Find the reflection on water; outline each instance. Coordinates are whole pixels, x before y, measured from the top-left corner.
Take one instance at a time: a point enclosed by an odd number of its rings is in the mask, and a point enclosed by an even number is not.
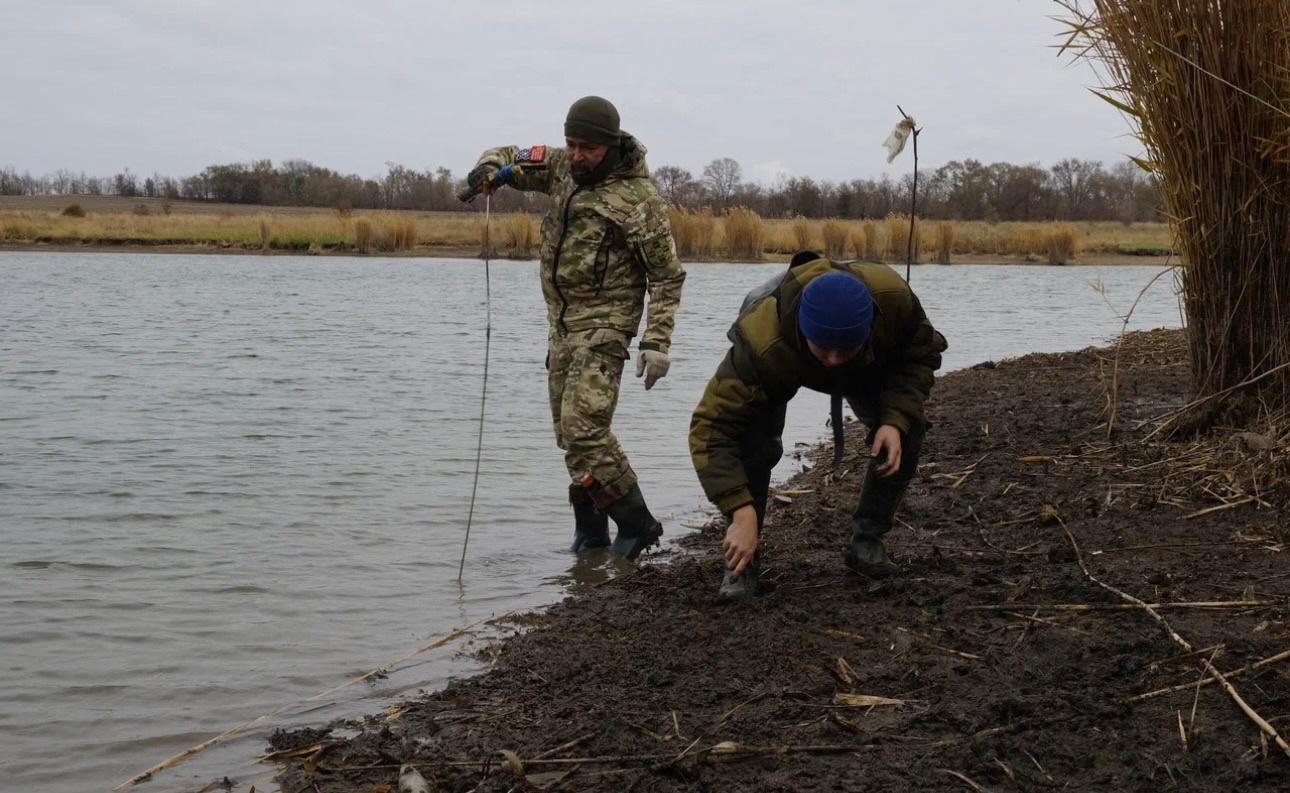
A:
[[[229,727],[317,693],[490,613],[552,602],[566,589],[592,586],[621,571],[613,560],[573,560],[565,551],[573,532],[562,460],[550,433],[544,365],[545,318],[533,262],[493,263],[493,352],[479,496],[463,585],[456,578],[474,462],[483,334],[483,270],[476,261],[12,253],[0,255],[0,607],[0,761],[7,788],[38,792],[98,790]],[[948,336],[947,369],[1032,351],[1070,349],[1101,342],[1119,330],[1119,320],[1089,283],[1100,280],[1109,301],[1126,309],[1154,271],[1148,268],[967,267],[918,267],[913,282],[932,321]],[[690,265],[669,376],[649,392],[627,376],[615,426],[670,541],[707,508],[688,461],[688,416],[727,345],[724,334],[744,294],[784,265]],[[320,723],[336,715],[374,710],[387,697],[439,685],[473,663],[446,650],[391,675],[378,690],[357,687],[276,718],[268,727]],[[250,783],[265,731],[257,730],[150,782],[150,790],[195,789],[226,773]],[[828,401],[802,393],[789,410],[785,448],[823,436]],[[1177,301],[1162,282],[1138,305],[1133,327],[1178,325]]]
[[[599,586],[616,577],[631,572],[637,565],[606,549],[592,549],[572,558],[567,570],[545,579],[569,592],[574,593]]]

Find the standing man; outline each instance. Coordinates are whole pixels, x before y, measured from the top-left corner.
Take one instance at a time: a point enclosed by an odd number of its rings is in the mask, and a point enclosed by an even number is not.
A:
[[[914,474],[927,425],[923,409],[947,343],[929,322],[916,296],[898,274],[883,264],[839,264],[806,252],[795,255],[792,266],[780,279],[752,292],[728,335],[732,343],[693,414],[689,439],[692,459],[705,493],[730,520],[723,544],[727,568],[719,593],[722,599],[746,598],[756,593],[759,535],[764,523],[771,470],[781,457],[786,405],[800,387],[845,397],[869,429],[870,461],[852,522],[852,536],[843,560],[853,571],[878,576],[889,565],[881,537],[891,528],[896,510]]]
[[[618,110],[604,98],[587,96],[572,104],[565,122],[565,148],[503,147],[487,150],[467,178],[470,194],[488,193],[507,183],[520,190],[545,192],[551,196],[551,208],[542,222],[540,243],[541,283],[549,320],[547,364],[554,431],[572,481],[568,490],[576,521],[573,552],[609,546],[608,518],[613,517],[618,529],[611,549],[632,560],[661,537],[662,528],[646,506],[635,472],[610,428],[630,341],[637,332],[649,293],[646,326],[639,343],[636,372],[648,390],[668,372],[670,342],[685,275],[677,259],[666,205],[648,176],[644,145],[621,129]]]

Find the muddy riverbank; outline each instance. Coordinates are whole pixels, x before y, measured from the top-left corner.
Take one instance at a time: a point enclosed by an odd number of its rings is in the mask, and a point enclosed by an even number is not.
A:
[[[1119,352],[1117,433],[1108,438],[1105,412],[1114,348],[1027,357],[951,373],[936,385],[924,462],[889,544],[900,572],[880,581],[849,575],[840,560],[861,472],[861,425],[848,424],[848,451],[841,470],[830,469],[828,446],[809,452],[817,465],[783,486],[766,529],[762,592],[753,602],[723,607],[714,601],[721,570],[716,527],[697,532],[669,557],[647,557],[636,571],[570,596],[486,651],[492,669],[389,712],[322,730],[275,734],[287,793],[397,790],[399,765],[413,763],[435,790],[775,791],[1042,790],[1284,790],[1290,782],[1290,759],[1218,685],[1205,684],[1204,661],[1230,672],[1276,656],[1289,648],[1290,573],[1284,551],[1288,432],[1234,433],[1203,442],[1147,439],[1153,420],[1185,401],[1188,365],[1180,331],[1132,334]],[[1275,730],[1290,734],[1290,661],[1280,660],[1230,677],[1235,692]],[[1149,603],[1175,633],[1095,580]]]

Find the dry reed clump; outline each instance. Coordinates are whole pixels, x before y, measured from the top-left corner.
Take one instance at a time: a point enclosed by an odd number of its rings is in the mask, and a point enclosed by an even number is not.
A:
[[[815,249],[813,229],[810,221],[803,217],[798,217],[792,221],[791,227],[794,243],[798,251]]]
[[[672,208],[670,212],[673,235],[680,256],[687,259],[710,259],[716,251],[715,243],[717,227],[716,220],[708,209],[696,212],[683,209]]]
[[[868,241],[867,236],[863,227],[851,227],[850,232],[849,239],[855,260],[864,260]]]
[[[760,261],[763,256],[765,241],[764,225],[761,218],[753,209],[735,208],[729,211],[724,221],[727,254],[732,259],[740,261]]]
[[[861,226],[864,237],[864,251],[863,258],[867,260],[876,261],[881,261],[881,256],[879,244],[879,236],[878,227],[876,223],[872,221],[865,221]]]
[[[382,249],[389,251],[401,251],[410,250],[416,246],[418,239],[416,223],[411,218],[399,216],[389,219],[385,223],[381,237]]]
[[[936,225],[936,263],[943,264],[950,264],[955,238],[955,230],[953,222],[941,221]]]
[[[1069,262],[1077,254],[1079,245],[1079,231],[1070,223],[1060,223],[1051,225],[1045,232],[1045,243],[1048,263],[1054,265],[1063,265]]]
[[[20,216],[10,218],[0,225],[0,239],[9,240],[31,241],[36,239],[38,233],[36,225],[24,217]]]
[[[356,251],[360,254],[366,254],[370,252],[375,234],[374,227],[371,221],[366,218],[359,218],[353,222],[354,238],[354,246]]]
[[[538,235],[538,227],[534,219],[529,213],[517,212],[508,216],[502,225],[509,256],[513,258],[531,258],[533,249],[537,243]]]
[[[1190,430],[1240,422],[1244,415],[1278,415],[1290,421],[1290,208],[1285,189],[1290,180],[1290,5],[1283,0],[1237,0],[1188,3],[1138,0],[1066,1],[1072,32],[1068,47],[1098,60],[1109,90],[1104,98],[1135,121],[1148,158],[1141,164],[1161,177],[1165,214],[1172,219],[1184,268],[1181,280],[1194,391],[1201,401],[1173,426]]]
[[[847,228],[841,221],[831,218],[825,220],[822,225],[822,235],[825,253],[830,259],[839,260],[845,258],[850,240],[850,236]]]
[[[886,243],[886,257],[889,261],[898,262],[905,262],[910,254],[910,222],[907,216],[896,214],[892,214],[885,219],[884,224]],[[915,221],[912,242],[912,256],[914,263],[919,262],[921,222]]]
[[[1019,230],[1015,238],[1012,252],[1024,256],[1030,256],[1047,255],[1048,249],[1048,240],[1051,235],[1049,231],[1039,226],[1027,226]]]

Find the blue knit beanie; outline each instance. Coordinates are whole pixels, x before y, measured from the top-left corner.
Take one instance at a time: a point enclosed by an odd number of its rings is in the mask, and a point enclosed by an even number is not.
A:
[[[802,334],[810,341],[821,347],[834,349],[862,347],[869,338],[874,313],[873,300],[865,283],[855,276],[840,272],[831,272],[815,278],[804,289],[800,304],[798,320]]]

